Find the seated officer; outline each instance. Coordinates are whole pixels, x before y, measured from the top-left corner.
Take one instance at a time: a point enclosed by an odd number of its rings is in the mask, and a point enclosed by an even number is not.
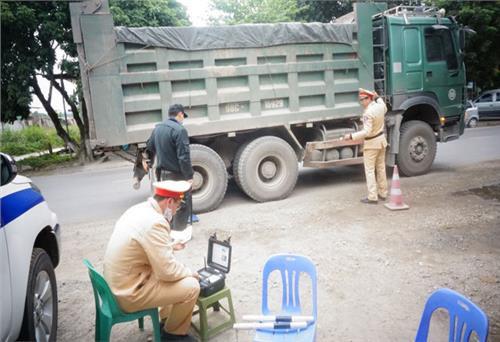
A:
[[[121,308],[127,312],[132,312],[155,307],[160,307],[160,318],[166,320],[162,334],[162,340],[169,341],[197,341],[187,334],[190,325],[193,309],[199,294],[199,276],[174,258],[174,251],[182,249],[186,246],[179,243],[173,243],[170,234],[170,222],[181,202],[185,192],[191,187],[187,181],[168,181],[154,183],[155,195],[144,202],[131,207],[121,216],[117,222],[107,247],[104,259],[104,275]]]

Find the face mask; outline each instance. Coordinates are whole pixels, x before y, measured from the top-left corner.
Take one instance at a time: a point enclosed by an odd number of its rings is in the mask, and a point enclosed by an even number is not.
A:
[[[169,222],[173,221],[172,220],[173,215],[172,210],[171,208],[167,207],[164,212],[163,214],[167,221]]]

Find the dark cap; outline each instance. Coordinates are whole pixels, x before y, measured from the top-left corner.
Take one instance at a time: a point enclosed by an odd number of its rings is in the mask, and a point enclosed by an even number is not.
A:
[[[185,113],[184,108],[181,104],[174,104],[169,107],[168,114],[170,116],[175,116],[178,114],[176,113],[182,112],[184,116],[184,117],[188,117],[187,113]]]

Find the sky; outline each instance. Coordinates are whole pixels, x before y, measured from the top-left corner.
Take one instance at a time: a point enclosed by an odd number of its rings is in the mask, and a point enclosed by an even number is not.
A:
[[[51,102],[52,106],[56,112],[64,113],[63,110],[63,99],[61,95],[57,90],[53,89],[52,94],[52,98]],[[48,95],[50,86],[50,82],[44,78],[38,75],[37,79],[41,89],[47,99]],[[31,108],[32,112],[38,111],[39,112],[46,112],[42,105],[37,96],[33,95],[32,98]],[[64,81],[64,87],[66,91],[69,95],[73,94],[76,87],[73,83],[68,81]],[[56,49],[56,56],[59,63],[64,56],[64,52],[60,49]],[[56,68],[55,73],[59,73],[60,69]],[[69,108],[69,105],[65,104],[67,112]]]
[[[176,0],[185,6],[191,22],[193,26],[206,26],[207,24],[209,14],[210,10],[210,1],[206,0]]]
[[[210,1],[206,0],[179,0],[177,1],[185,6],[190,20],[193,26],[206,26],[208,22],[208,17],[210,10]],[[58,112],[63,113],[63,98],[57,90],[53,90],[51,103],[54,109]],[[50,82],[41,77],[37,77],[43,93],[44,93],[47,98],[49,92]],[[31,105],[32,111],[46,112],[45,111],[41,103],[36,96],[33,96],[33,100]],[[75,85],[71,82],[65,81],[64,84],[66,91],[71,95],[75,89]],[[63,52],[59,49],[56,53],[59,61],[62,57]],[[66,111],[68,111],[69,107],[66,103]]]

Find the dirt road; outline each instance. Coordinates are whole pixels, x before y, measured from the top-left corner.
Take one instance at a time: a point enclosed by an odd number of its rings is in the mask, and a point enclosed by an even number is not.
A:
[[[453,170],[442,168],[424,176],[401,179],[404,200],[412,207],[408,211],[392,212],[379,205],[362,205],[358,200],[365,192],[364,176],[360,167],[342,168],[336,171],[314,171],[307,175],[300,186],[307,186],[307,177],[323,180],[324,186],[313,188],[306,194],[296,191],[288,198],[282,201],[258,204],[248,200],[225,206],[214,212],[200,215],[201,221],[195,225],[194,239],[177,256],[193,268],[202,266],[209,236],[213,231],[232,234],[233,262],[227,282],[232,292],[237,316],[260,313],[261,273],[263,264],[270,254],[286,252],[299,253],[311,257],[318,269],[318,341],[413,341],[426,298],[436,288],[447,287],[463,293],[484,309],[490,319],[490,341],[500,341],[500,187],[500,161],[482,163]],[[94,301],[89,279],[82,263],[82,258],[88,258],[101,270],[104,250],[113,228],[114,220],[94,223],[63,226],[63,245],[61,265],[57,269],[59,292],[59,341],[91,341],[94,337]],[[146,321],[144,333],[139,331],[136,323],[120,324],[113,329],[112,341],[146,341],[151,334],[151,323]],[[251,341],[252,333],[227,331],[212,341]],[[439,314],[431,331],[433,337],[443,337],[448,325],[446,315]],[[274,282],[271,290],[276,290],[281,284]]]

